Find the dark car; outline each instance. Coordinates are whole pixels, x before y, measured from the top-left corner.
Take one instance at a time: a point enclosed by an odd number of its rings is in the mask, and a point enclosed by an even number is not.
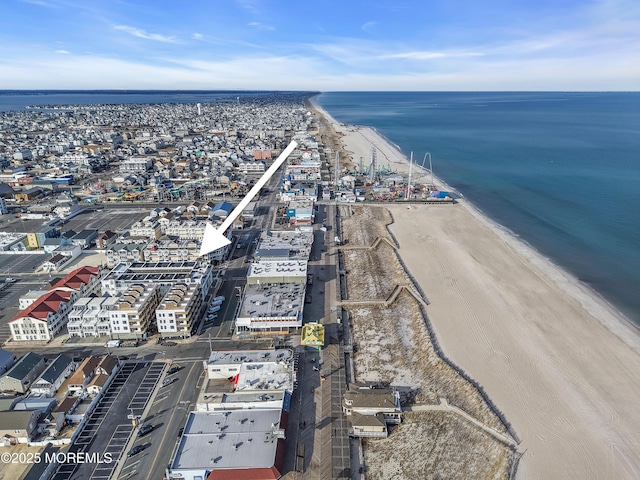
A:
[[[148,424],[143,426],[142,426],[138,432],[138,437],[141,437],[149,433],[154,429],[153,425]]]
[[[143,451],[145,447],[142,445],[137,445],[133,447],[127,454],[128,457],[131,457]]]
[[[180,371],[181,367],[177,366],[172,366],[167,372],[168,375],[175,373],[179,371]]]

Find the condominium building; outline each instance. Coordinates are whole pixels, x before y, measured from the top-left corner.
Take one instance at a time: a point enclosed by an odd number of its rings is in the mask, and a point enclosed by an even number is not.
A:
[[[109,311],[109,315],[112,333],[119,338],[145,338],[155,317],[155,310],[159,302],[160,298],[159,288],[154,285],[134,284],[118,298],[114,309]]]
[[[98,337],[111,335],[111,330],[110,317],[109,312],[115,309],[118,301],[117,297],[82,297],[76,301],[68,315],[67,329],[70,336],[85,337],[91,336]]]
[[[163,335],[170,334],[174,334],[178,336],[187,337],[191,336],[192,330],[201,311],[203,302],[202,291],[198,285],[181,283],[176,285],[169,290],[162,299],[155,312],[157,329]]]
[[[207,292],[211,287],[214,280],[213,267],[206,261],[190,261],[188,262],[158,262],[122,263],[113,268],[102,280],[102,292],[114,296],[118,295],[128,290],[132,285],[141,284],[158,286],[160,290],[160,295],[164,295],[173,286],[180,283],[195,284],[200,285],[202,291]]]

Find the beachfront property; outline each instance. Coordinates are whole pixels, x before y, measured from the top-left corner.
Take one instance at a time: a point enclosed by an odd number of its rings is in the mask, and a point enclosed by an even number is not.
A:
[[[187,284],[181,283],[173,286],[164,296],[157,307],[155,313],[157,330],[161,335],[174,334],[185,338],[191,336],[196,320],[201,311],[203,302],[202,291],[196,284]]]
[[[243,384],[240,390],[248,390],[261,381],[255,381],[256,378],[269,379],[276,371],[286,375],[278,383],[283,383],[282,388],[273,388],[273,390],[287,390],[292,391],[295,378],[293,370],[293,351],[287,348],[271,350],[244,350],[222,351],[212,351],[206,365],[209,380],[234,378],[235,385]],[[272,381],[269,385],[276,385]]]
[[[155,320],[155,309],[159,303],[160,299],[160,293],[158,285],[138,284],[132,284],[130,288],[119,296],[113,310],[109,310],[109,316],[112,334],[118,338],[133,338],[140,339],[145,338],[153,321]]]
[[[308,260],[314,236],[313,231],[302,231],[298,230],[288,231],[273,231],[269,230],[261,233],[259,241],[254,254],[255,260],[280,260],[285,259]]]
[[[291,393],[287,391],[273,391],[265,392],[258,390],[249,390],[228,392],[224,391],[217,391],[215,387],[201,391],[197,401],[195,411],[201,412],[235,410],[258,409],[285,409],[288,405],[291,399]]]
[[[299,283],[305,285],[307,278],[307,260],[287,260],[260,260],[251,264],[247,274],[247,285]]]
[[[277,284],[255,284],[246,286],[235,324],[235,334],[240,336],[249,335],[272,334],[284,334],[299,329],[302,325],[305,285],[300,283],[279,283]]]
[[[387,388],[376,388],[372,385],[358,384],[350,384],[343,397],[342,408],[347,417],[350,435],[357,437],[384,437],[388,435],[387,424],[400,424],[402,413],[398,391]]]
[[[282,477],[285,447],[285,429],[287,425],[288,413],[281,409],[243,409],[237,410],[206,412],[190,412],[182,435],[179,441],[173,458],[167,469],[166,478],[173,480],[213,480],[248,479],[275,480]]]
[[[111,328],[109,312],[115,308],[118,301],[117,297],[80,297],[74,304],[68,316],[67,330],[70,337],[91,337],[111,336]]]

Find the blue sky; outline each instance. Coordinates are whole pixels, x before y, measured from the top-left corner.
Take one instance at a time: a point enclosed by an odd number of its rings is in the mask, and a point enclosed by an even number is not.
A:
[[[0,89],[257,89],[333,91],[365,90],[640,90],[640,0],[464,0],[317,0],[313,1],[261,0],[4,0],[0,1]]]

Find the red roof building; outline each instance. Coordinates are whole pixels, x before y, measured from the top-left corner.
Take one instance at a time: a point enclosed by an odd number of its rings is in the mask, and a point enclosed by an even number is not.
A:
[[[74,291],[62,290],[51,290],[40,297],[28,307],[17,314],[9,323],[13,341],[49,341],[54,338],[56,334],[60,332],[67,322],[67,317],[72,305],[76,298],[76,294]]]
[[[94,293],[99,293],[100,287],[100,280],[102,276],[102,267],[84,266],[76,269],[71,272],[52,286],[50,290],[69,291],[73,291],[78,293],[78,296],[88,296]]]

